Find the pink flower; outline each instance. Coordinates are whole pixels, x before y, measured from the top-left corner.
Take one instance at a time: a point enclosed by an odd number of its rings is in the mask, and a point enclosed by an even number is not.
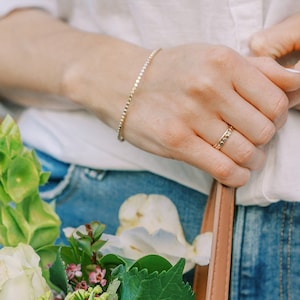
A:
[[[88,290],[88,286],[86,282],[87,281],[80,281],[82,282],[78,282],[76,285],[75,290],[81,289],[86,290]]]
[[[106,280],[104,277],[105,277],[106,271],[104,268],[103,270],[98,266],[96,266],[96,270],[92,272],[89,273],[89,279],[90,283],[94,284],[99,283],[102,287],[105,286],[107,281]]]
[[[76,265],[73,263],[69,265],[66,268],[66,272],[68,280],[72,280],[74,277],[78,277],[77,278],[82,276],[81,267],[81,265],[80,264]]]

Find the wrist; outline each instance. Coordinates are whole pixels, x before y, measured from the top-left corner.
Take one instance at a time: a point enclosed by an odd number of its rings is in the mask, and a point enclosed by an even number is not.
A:
[[[93,35],[89,35],[86,39],[86,43],[89,45],[82,54],[65,66],[61,83],[61,94],[75,103],[85,108],[95,114],[111,127],[116,128],[129,92],[143,63],[150,51],[128,43],[105,36]]]

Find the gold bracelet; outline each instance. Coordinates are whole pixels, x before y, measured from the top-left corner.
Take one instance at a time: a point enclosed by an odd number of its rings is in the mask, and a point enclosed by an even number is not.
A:
[[[119,141],[123,141],[125,140],[122,134],[122,132],[124,125],[125,120],[127,115],[128,109],[132,101],[134,95],[146,70],[153,58],[161,49],[162,48],[158,48],[158,49],[152,51],[151,53],[145,62],[133,86],[131,90],[126,103],[125,104],[119,123],[117,132],[117,136]]]

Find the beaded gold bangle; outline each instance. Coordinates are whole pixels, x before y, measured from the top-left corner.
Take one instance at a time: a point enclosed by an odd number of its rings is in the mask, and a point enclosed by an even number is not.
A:
[[[162,48],[158,48],[158,49],[152,51],[145,62],[135,82],[130,92],[126,103],[125,104],[119,123],[117,132],[117,136],[119,141],[123,141],[125,140],[122,134],[122,132],[127,115],[128,109],[132,101],[134,95],[137,89],[146,70],[149,65],[154,57],[161,49]]]

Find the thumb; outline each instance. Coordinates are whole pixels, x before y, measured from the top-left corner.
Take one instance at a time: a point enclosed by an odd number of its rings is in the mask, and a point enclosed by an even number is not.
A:
[[[251,37],[249,44],[249,46],[254,55],[259,56],[267,56],[271,57],[275,59],[283,56],[296,50],[300,50],[300,13],[298,13],[271,27],[258,32]]]

